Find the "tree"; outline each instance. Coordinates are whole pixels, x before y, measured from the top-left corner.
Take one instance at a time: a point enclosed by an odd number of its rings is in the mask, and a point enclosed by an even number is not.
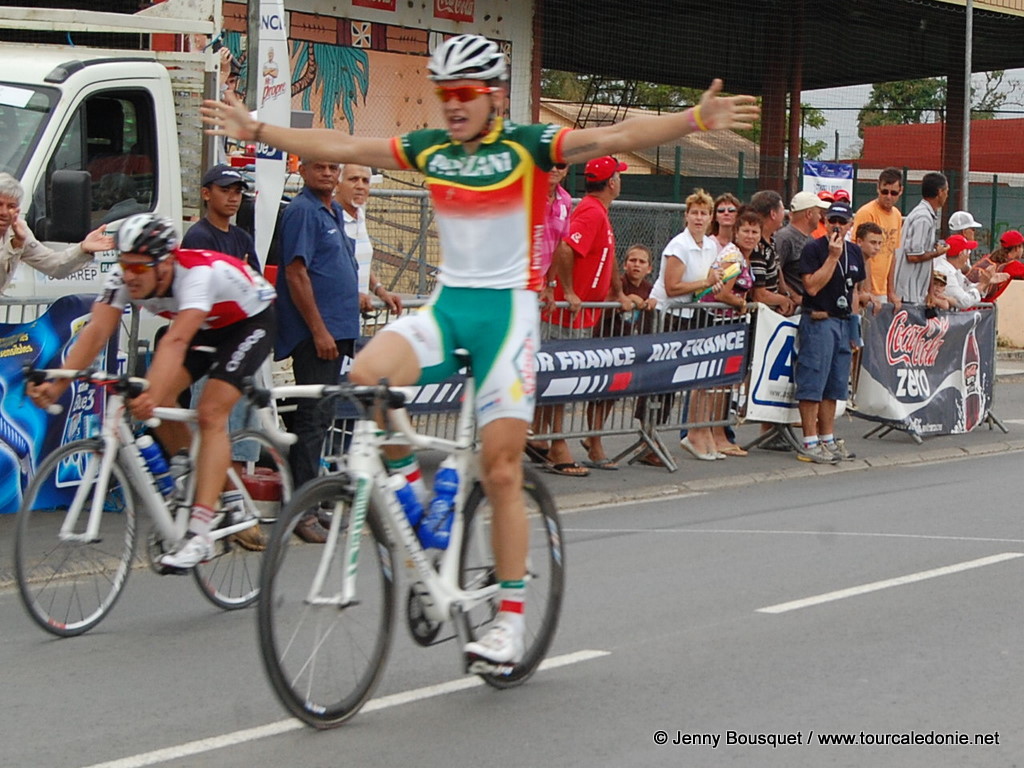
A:
[[[606,79],[598,75],[587,74],[581,75],[557,70],[543,69],[541,73],[541,98],[556,99],[581,104],[584,100],[598,104],[621,105],[640,108],[669,111],[688,108],[699,102],[703,89],[618,79]],[[804,127],[822,128],[827,122],[824,112],[804,104],[802,120]],[[826,141],[811,141],[803,140],[802,155],[808,159],[817,159],[827,147]],[[760,124],[755,124],[754,128],[738,133],[756,144],[760,139]]]
[[[874,84],[867,102],[858,114],[858,130],[861,137],[865,126],[909,124],[944,120],[947,98],[947,82],[945,78],[925,78],[921,79]],[[1022,84],[1018,82],[1006,83],[1004,70],[985,72],[982,80],[972,79],[972,119],[992,119],[1000,108],[1010,102],[1010,96],[1019,94]]]

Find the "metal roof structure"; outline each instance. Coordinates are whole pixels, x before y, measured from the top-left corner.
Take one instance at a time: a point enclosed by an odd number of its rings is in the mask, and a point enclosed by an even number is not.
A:
[[[763,95],[769,75],[783,65],[788,72],[790,55],[801,54],[802,90],[946,75],[952,70],[962,69],[965,22],[965,0],[761,0],[757,2],[687,0],[540,0],[542,67],[627,79],[703,88],[715,77],[722,77],[729,92]],[[974,3],[973,34],[973,72],[1024,67],[1024,0],[994,0]]]

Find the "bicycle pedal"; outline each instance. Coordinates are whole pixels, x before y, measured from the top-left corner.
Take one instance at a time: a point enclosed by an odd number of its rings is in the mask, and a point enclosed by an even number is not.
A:
[[[154,569],[156,573],[162,576],[172,575],[175,576],[187,576],[192,569],[186,569],[178,568],[161,564],[157,564]]]
[[[468,674],[500,676],[508,676],[512,674],[515,668],[515,664],[501,663],[497,663],[477,657],[467,657],[467,665],[466,670]]]

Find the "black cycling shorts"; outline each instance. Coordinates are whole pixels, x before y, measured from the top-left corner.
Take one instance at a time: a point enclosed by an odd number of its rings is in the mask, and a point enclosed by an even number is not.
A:
[[[273,307],[269,307],[257,315],[223,328],[201,330],[194,336],[184,361],[184,365],[193,382],[204,376],[228,382],[241,391],[245,379],[254,376],[272,350],[276,329],[276,316]],[[194,347],[213,347],[212,352],[198,350]]]

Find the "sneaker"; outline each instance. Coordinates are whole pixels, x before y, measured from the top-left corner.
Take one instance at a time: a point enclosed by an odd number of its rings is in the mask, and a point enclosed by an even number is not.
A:
[[[822,464],[834,464],[839,462],[840,458],[828,450],[823,443],[819,442],[810,447],[802,447],[797,454],[797,459],[801,461]]]
[[[214,548],[212,540],[205,536],[196,534],[190,537],[178,551],[169,553],[160,558],[160,564],[169,568],[184,569],[189,569],[212,558],[214,554]]]
[[[497,619],[485,635],[477,640],[467,643],[463,649],[472,672],[476,662],[483,662],[484,666],[513,665],[520,661],[524,653],[523,628],[512,621]]]
[[[838,439],[833,442],[823,444],[828,451],[841,460],[854,460],[857,455],[846,448],[845,440],[841,439]]]

